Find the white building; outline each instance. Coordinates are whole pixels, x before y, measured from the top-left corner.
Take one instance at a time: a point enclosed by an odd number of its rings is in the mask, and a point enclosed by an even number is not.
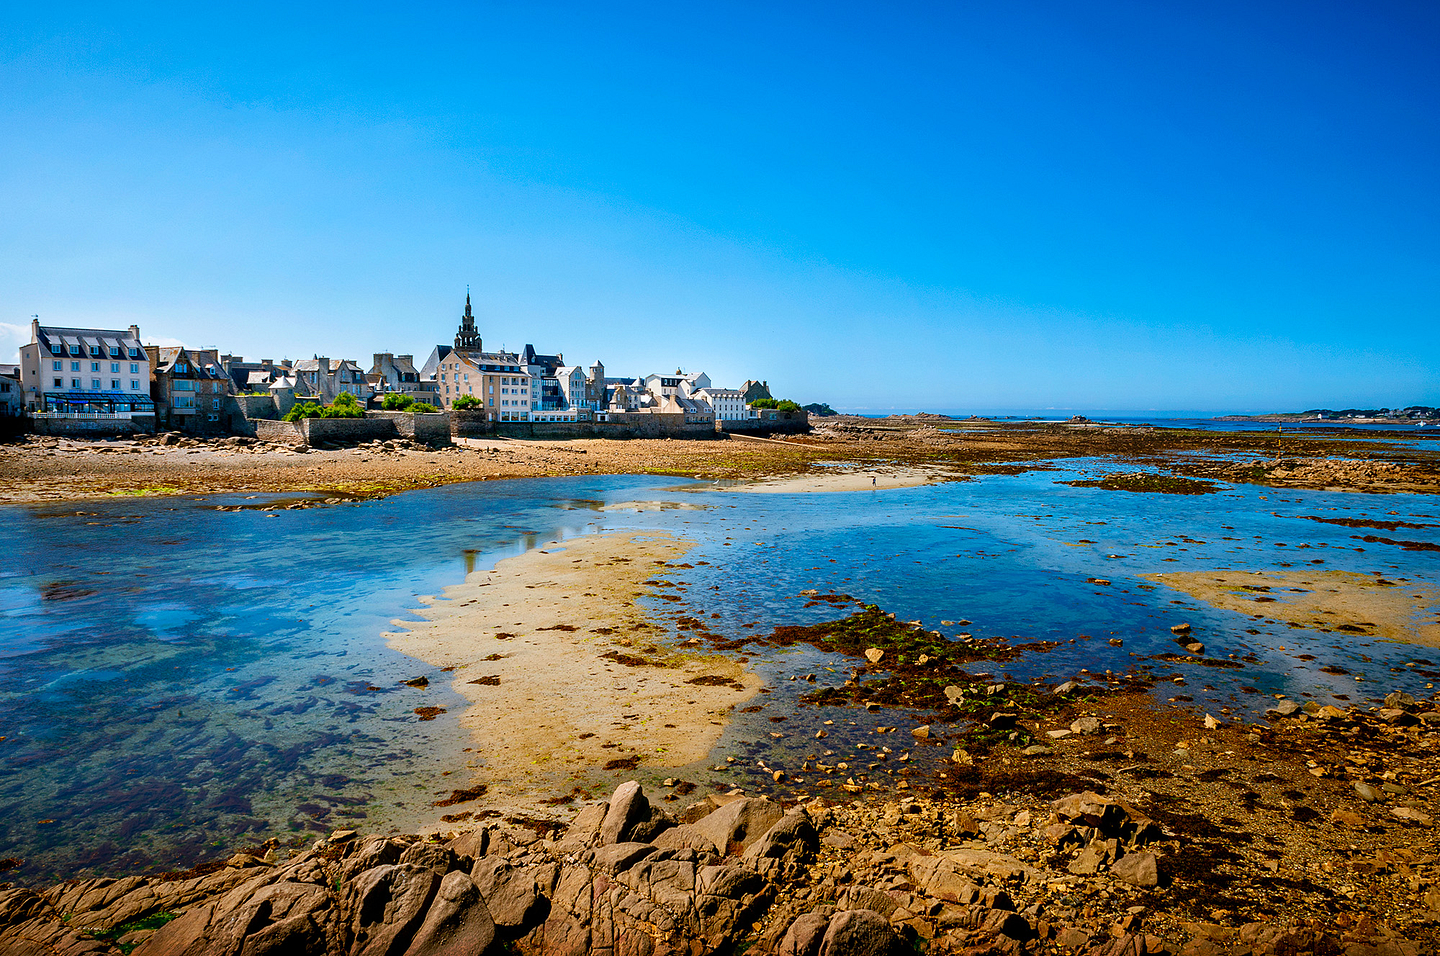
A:
[[[690,397],[705,401],[713,410],[717,420],[726,421],[744,420],[752,416],[745,403],[743,392],[737,389],[729,389],[713,387],[704,387],[696,390]]]
[[[140,338],[138,326],[132,325],[125,331],[40,326],[38,319],[32,321],[32,342],[20,348],[20,374],[25,406],[32,415],[66,418],[130,418],[134,416],[154,416],[155,410],[150,394],[151,364]]]

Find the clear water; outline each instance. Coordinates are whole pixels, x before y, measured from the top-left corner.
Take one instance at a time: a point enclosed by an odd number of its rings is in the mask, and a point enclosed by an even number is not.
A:
[[[620,529],[663,529],[695,538],[690,570],[675,573],[685,604],[655,601],[657,615],[702,614],[719,632],[736,635],[837,616],[832,608],[807,607],[803,589],[844,592],[941,631],[1059,641],[1058,649],[1004,666],[996,677],[1059,680],[1133,667],[1137,657],[1174,650],[1171,623],[1190,621],[1212,656],[1252,656],[1256,662],[1234,672],[1181,663],[1156,665],[1157,677],[1182,676],[1195,704],[1255,713],[1273,692],[1361,702],[1397,689],[1428,692],[1440,650],[1286,627],[1274,621],[1210,608],[1139,577],[1156,571],[1322,567],[1432,584],[1440,579],[1440,553],[1358,540],[1369,532],[1305,520],[1305,515],[1440,523],[1432,498],[1283,491],[1241,486],[1202,496],[1129,494],[1057,483],[1110,465],[1091,461],[1075,471],[1048,471],[901,490],[789,496],[735,493],[719,485],[630,476],[460,484],[366,503],[299,510],[216,511],[215,505],[264,505],[269,499],[189,499],[0,509],[0,531],[13,546],[0,582],[0,737],[0,855],[25,859],[20,878],[189,865],[246,843],[350,825],[376,830],[434,819],[433,801],[464,781],[466,739],[454,723],[461,704],[441,672],[386,649],[381,634],[424,594],[432,594],[505,556],[566,536]],[[801,759],[823,719],[859,732],[897,717],[803,707],[794,698],[815,686],[784,679],[807,671],[839,684],[847,662],[801,647],[751,656],[766,681],[762,711],[736,715],[712,758],[739,756],[732,778]],[[703,505],[702,510],[598,511],[601,505],[629,500],[670,500]],[[1400,540],[1440,543],[1439,527],[1375,533]],[[445,707],[448,713],[423,723],[413,711],[420,706]],[[771,738],[776,715],[787,716],[782,739]],[[431,682],[424,690],[401,683],[422,674]]]

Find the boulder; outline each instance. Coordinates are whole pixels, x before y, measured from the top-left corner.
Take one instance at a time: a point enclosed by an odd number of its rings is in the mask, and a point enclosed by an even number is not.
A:
[[[383,865],[362,873],[355,882],[351,923],[354,942],[351,951],[352,956],[397,956],[404,951],[420,923],[441,882],[441,878],[430,868],[412,864],[399,865]]]
[[[691,825],[694,831],[711,842],[722,854],[741,853],[758,840],[783,817],[784,811],[779,805],[762,798],[744,798],[723,806]]]
[[[633,826],[650,818],[650,805],[638,782],[628,781],[619,785],[612,795],[598,833],[598,845],[614,844],[627,840]]]
[[[1150,852],[1132,852],[1123,856],[1111,866],[1111,874],[1120,880],[1141,887],[1154,887],[1158,885],[1158,860],[1155,854]]]
[[[788,928],[776,951],[776,956],[818,956],[832,915],[823,909],[799,916]]]
[[[483,956],[494,948],[498,953],[496,926],[478,888],[472,880],[462,872],[449,872],[441,882],[434,900],[408,948],[404,950],[405,956]]]
[[[830,920],[820,945],[819,956],[891,956],[899,950],[899,940],[887,919],[879,914],[869,910],[845,910],[836,913]]]
[[[544,921],[550,905],[541,893],[532,868],[518,868],[505,859],[491,857],[480,860],[475,864],[470,877],[486,904],[489,916],[497,927],[509,934],[518,934]]]

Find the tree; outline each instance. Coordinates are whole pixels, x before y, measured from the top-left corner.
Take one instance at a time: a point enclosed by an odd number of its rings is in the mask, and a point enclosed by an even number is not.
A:
[[[461,395],[452,402],[452,407],[457,410],[463,410],[480,407],[482,404],[481,399],[472,395]]]
[[[411,396],[400,393],[392,393],[385,394],[382,404],[383,410],[398,411],[408,410],[414,404],[414,400]]]
[[[791,400],[781,400],[774,406],[778,411],[787,412],[796,412],[802,410],[801,406],[797,403]]]
[[[750,404],[750,408],[769,409],[774,409],[778,406],[778,402],[772,398],[763,398],[754,400]]]
[[[320,417],[327,418],[363,418],[365,413],[364,408],[355,396],[349,393],[341,392],[335,399],[333,403],[322,410]]]

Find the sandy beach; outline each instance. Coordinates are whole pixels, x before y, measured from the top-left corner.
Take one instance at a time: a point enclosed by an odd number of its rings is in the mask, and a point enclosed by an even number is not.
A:
[[[1150,580],[1163,584],[1217,607],[1251,615],[1259,615],[1317,630],[1440,647],[1440,622],[1435,621],[1440,595],[1431,586],[1400,579],[1391,579],[1339,571],[1258,572],[1202,571],[1144,575]]]
[[[656,533],[619,533],[570,539],[502,561],[492,571],[478,571],[417,612],[426,622],[396,621],[406,629],[385,635],[393,648],[442,668],[453,668],[453,688],[471,702],[459,722],[475,739],[470,781],[453,775],[454,788],[486,784],[493,805],[524,807],[557,793],[608,785],[644,769],[680,766],[705,758],[718,739],[734,706],[751,698],[761,680],[727,658],[686,652],[636,600],[653,592],[645,582],[664,575],[666,566],[680,561],[693,545],[681,539]]]

